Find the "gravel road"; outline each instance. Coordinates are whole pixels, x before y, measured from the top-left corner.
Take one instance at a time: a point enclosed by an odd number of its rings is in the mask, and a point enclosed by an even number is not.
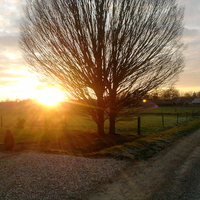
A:
[[[0,200],[53,200],[84,199],[82,196],[84,195],[107,179],[112,176],[127,164],[127,162],[109,158],[103,159],[93,159],[63,155],[56,155],[32,152],[26,152],[28,153],[14,154],[10,154],[0,153]]]
[[[163,151],[158,155],[147,161],[143,161],[133,164],[123,171],[119,175],[108,182],[104,184],[91,194],[83,199],[92,200],[200,200],[200,130],[199,130],[179,141],[175,144],[167,149]]]
[[[134,162],[122,161],[108,158],[104,159],[94,159],[75,157],[64,155],[55,155],[32,152],[10,155],[0,153],[0,200],[58,200],[70,200],[74,199],[93,200],[178,200],[195,200],[200,199],[200,129],[187,137],[161,152],[161,153],[147,161]]]

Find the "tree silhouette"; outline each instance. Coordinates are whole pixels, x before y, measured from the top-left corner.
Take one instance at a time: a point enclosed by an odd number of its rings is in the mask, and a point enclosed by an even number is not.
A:
[[[164,100],[165,99],[172,99],[178,97],[180,97],[180,93],[179,92],[176,88],[172,87],[168,88],[170,89],[163,90],[162,94],[163,93],[162,95]]]
[[[176,0],[77,0],[29,0],[24,8],[25,15],[21,23],[21,30],[20,45],[24,53],[24,57],[31,68],[40,74],[43,79],[63,87],[70,99],[77,101],[85,106],[86,110],[97,124],[99,134],[104,134],[104,122],[107,115],[110,123],[109,134],[115,133],[115,124],[118,114],[122,114],[126,107],[135,106],[139,99],[154,88],[160,86],[164,85],[175,78],[182,71],[183,67],[182,49],[183,45],[180,41],[182,30],[183,9],[178,6]]]

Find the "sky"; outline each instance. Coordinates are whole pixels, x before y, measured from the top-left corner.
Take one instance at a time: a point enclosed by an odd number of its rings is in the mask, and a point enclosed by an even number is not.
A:
[[[38,81],[38,80],[34,74],[30,72],[28,67],[24,60],[23,60],[21,51],[19,47],[18,41],[19,37],[19,26],[21,18],[23,15],[22,7],[26,0],[0,0],[0,100],[4,100],[8,99],[13,100],[18,99],[37,98],[37,97],[45,86],[45,84]],[[184,27],[184,31],[182,39],[187,46],[186,50],[184,52],[185,61],[185,65],[184,72],[180,75],[178,80],[176,84],[175,83],[175,88],[181,91],[189,92],[200,91],[200,0],[178,0],[179,5],[184,6],[185,8]]]

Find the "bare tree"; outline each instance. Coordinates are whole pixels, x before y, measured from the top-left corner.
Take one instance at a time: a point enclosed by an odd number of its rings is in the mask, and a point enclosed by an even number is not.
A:
[[[180,92],[174,87],[170,87],[169,89],[163,90],[162,95],[163,99],[172,99],[178,97],[180,97]]]
[[[126,107],[134,104],[149,91],[156,87],[163,85],[172,80],[182,71],[183,65],[182,50],[183,45],[180,41],[182,30],[183,9],[178,6],[176,0],[69,0],[28,0],[25,9],[25,16],[21,24],[21,35],[20,42],[25,58],[31,67],[40,74],[43,78],[63,87],[71,99],[76,100],[84,104],[88,112],[97,124],[98,128],[98,133],[104,133],[104,128],[105,112],[109,118],[110,126],[109,133],[115,133],[115,124],[117,115]]]

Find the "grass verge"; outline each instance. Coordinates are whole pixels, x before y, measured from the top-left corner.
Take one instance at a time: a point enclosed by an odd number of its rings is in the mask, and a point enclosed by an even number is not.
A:
[[[132,142],[125,143],[121,145],[114,146],[109,148],[107,148],[98,152],[87,154],[90,156],[109,156],[119,158],[135,159],[142,160],[147,160],[162,150],[171,145],[185,136],[188,135],[196,130],[200,128],[200,118],[197,119],[189,122],[188,122],[170,129],[160,132],[156,133],[137,139]]]

